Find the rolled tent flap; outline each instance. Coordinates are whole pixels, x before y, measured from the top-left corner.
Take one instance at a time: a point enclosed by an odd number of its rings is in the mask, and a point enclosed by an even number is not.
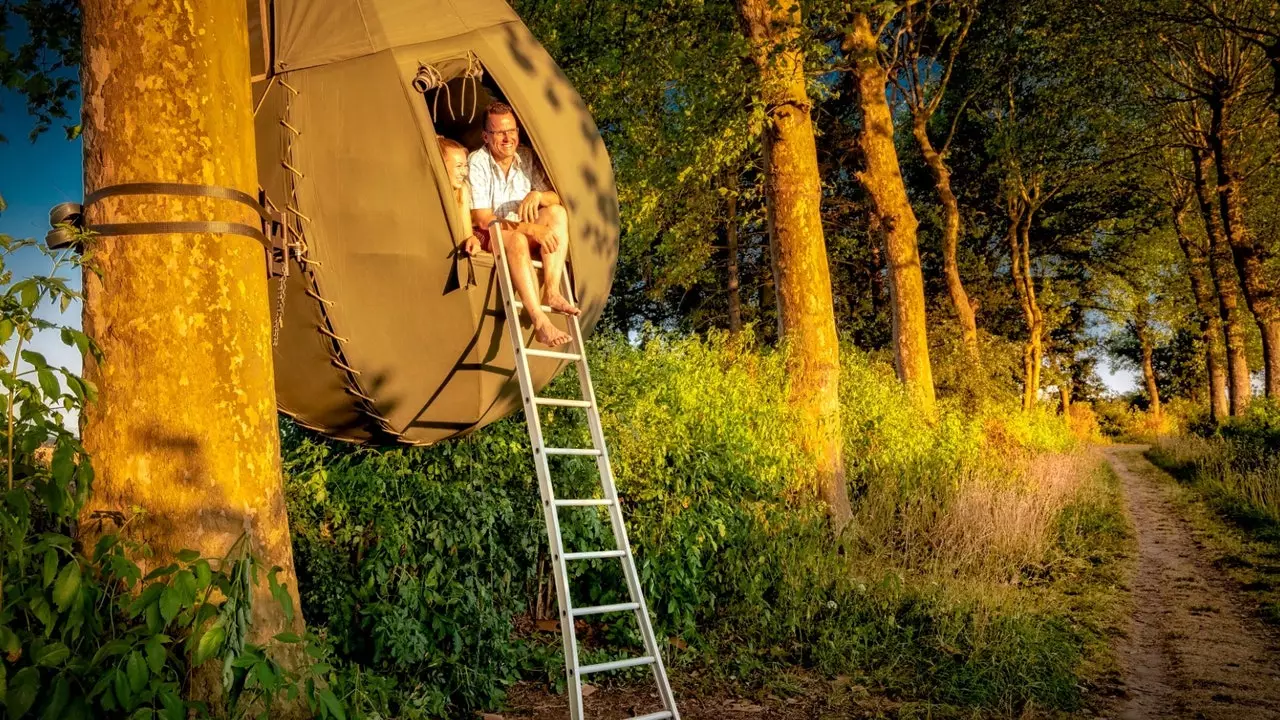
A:
[[[505,2],[385,1],[274,2],[265,16],[274,17],[274,73],[256,85],[259,175],[270,204],[284,211],[295,253],[287,279],[273,279],[272,292],[284,302],[275,360],[279,407],[304,425],[346,441],[427,444],[462,434],[505,416],[521,405],[491,256],[467,260],[456,249],[469,230],[456,213],[440,155],[428,97],[414,87],[427,67],[432,89],[464,76],[472,81],[469,99],[434,97],[437,115],[484,103],[490,95],[480,76],[515,109],[527,141],[533,146],[570,214],[570,268],[587,332],[597,321],[607,300],[617,256],[618,212],[612,169],[600,135],[582,99]],[[534,360],[534,381],[540,389],[562,368],[555,360]]]

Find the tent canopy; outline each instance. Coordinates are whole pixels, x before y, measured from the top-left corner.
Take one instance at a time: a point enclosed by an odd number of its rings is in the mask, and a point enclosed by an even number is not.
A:
[[[491,258],[467,259],[456,250],[471,228],[456,211],[439,153],[433,111],[451,121],[440,126],[475,147],[475,123],[458,124],[457,113],[496,97],[516,109],[524,142],[533,147],[569,213],[571,276],[588,331],[599,318],[608,295],[617,254],[618,212],[612,169],[600,135],[582,99],[509,7],[499,0],[277,0],[267,5],[250,3],[251,39],[256,38],[257,135],[260,179],[270,204],[283,211],[295,251],[287,278],[274,279],[271,290],[284,300],[276,362],[278,406],[305,425],[345,440],[425,444],[471,431],[518,409],[521,403]],[[451,88],[443,102],[432,88],[425,95],[413,82],[428,69]],[[555,360],[534,362],[534,382],[541,388],[563,367]]]

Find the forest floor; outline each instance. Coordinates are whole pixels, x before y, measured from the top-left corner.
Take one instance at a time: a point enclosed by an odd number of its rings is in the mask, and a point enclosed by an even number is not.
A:
[[[1280,641],[1275,628],[1262,623],[1251,603],[1217,564],[1202,529],[1184,519],[1175,500],[1176,482],[1142,456],[1146,446],[1118,445],[1105,448],[1105,456],[1121,481],[1127,507],[1138,541],[1129,590],[1132,615],[1115,644],[1120,677],[1103,683],[1107,697],[1098,699],[1084,715],[1122,720],[1189,718],[1244,720],[1280,718]],[[846,682],[797,677],[787,699],[771,695],[747,698],[688,679],[674,688],[685,720],[796,720],[917,715],[920,707],[904,707]],[[662,708],[651,688],[612,687],[591,689],[585,701],[587,717],[597,720],[632,718]],[[568,715],[565,696],[548,693],[543,686],[524,682],[512,689],[505,712],[482,717],[486,720],[562,720]]]
[[[1172,496],[1176,482],[1144,457],[1145,446],[1112,446],[1105,450],[1108,460],[1121,480],[1137,538],[1136,570],[1131,587],[1133,613],[1127,633],[1118,640],[1117,653],[1123,676],[1116,700],[1106,715],[1117,718],[1194,718],[1244,720],[1280,717],[1280,639],[1257,616],[1254,608],[1217,564],[1201,530],[1182,517]]]

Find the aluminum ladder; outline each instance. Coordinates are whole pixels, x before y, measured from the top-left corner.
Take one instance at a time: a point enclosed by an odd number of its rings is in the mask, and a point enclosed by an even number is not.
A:
[[[525,347],[521,321],[523,305],[515,293],[500,226],[496,221],[490,228],[499,258],[497,271],[509,335],[515,354],[515,363],[536,470],[550,548],[565,661],[571,720],[584,720],[582,683],[584,676],[649,664],[664,710],[637,716],[631,720],[680,719],[645,602],[623,519],[586,358],[579,318],[565,315],[571,340],[566,351]],[[578,617],[633,611],[643,638],[646,656],[582,666],[579,662],[575,623]],[[568,587],[567,562],[617,557],[621,563],[631,602],[591,607],[575,607]],[[617,549],[566,553],[561,535],[559,514],[560,508],[607,508]],[[563,499],[556,497],[548,460],[549,456],[590,456],[596,459],[603,498]],[[593,448],[554,448],[545,446],[539,412],[540,407],[583,408],[586,412]],[[529,357],[571,361],[576,365],[582,399],[536,397],[529,368]],[[562,294],[571,302],[576,302],[567,270],[562,276]],[[542,306],[543,312],[554,313],[549,306]],[[534,260],[535,269],[542,269],[542,263]]]

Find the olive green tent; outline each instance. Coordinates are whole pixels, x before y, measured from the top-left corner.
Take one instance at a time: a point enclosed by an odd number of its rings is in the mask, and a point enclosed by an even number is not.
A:
[[[581,98],[512,10],[502,0],[250,0],[250,43],[254,50],[257,145],[260,178],[269,206],[281,211],[291,252],[287,276],[272,280],[280,326],[275,362],[279,408],[302,424],[346,441],[426,444],[465,433],[509,414],[521,406],[492,257],[466,258],[456,250],[469,230],[454,211],[437,143],[438,131],[477,148],[483,107],[491,99],[503,99],[517,111],[524,143],[531,144],[570,214],[570,271],[587,330],[598,321],[610,289],[617,254],[618,210],[612,168],[597,128]],[[533,359],[534,384],[542,388],[562,366],[557,360]]]

